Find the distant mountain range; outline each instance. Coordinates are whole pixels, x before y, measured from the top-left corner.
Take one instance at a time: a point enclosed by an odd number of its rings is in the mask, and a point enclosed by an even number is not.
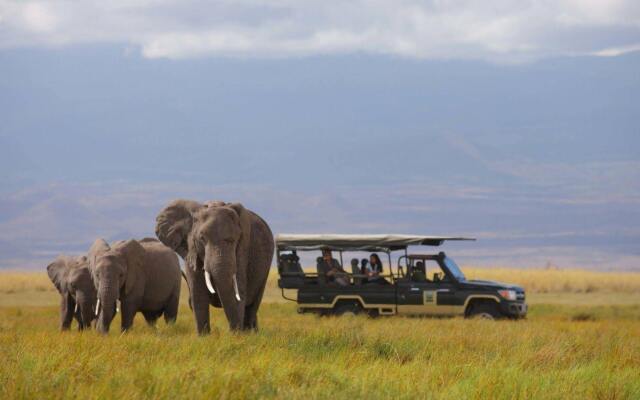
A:
[[[42,268],[56,253],[83,253],[97,236],[110,240],[153,235],[154,215],[172,198],[239,200],[265,217],[275,232],[384,232],[478,236],[479,242],[447,245],[465,264],[543,266],[547,264],[596,268],[640,268],[640,74],[640,53],[612,57],[566,57],[516,65],[497,65],[475,61],[428,61],[358,54],[276,59],[215,58],[174,61],[145,59],[114,44],[44,49],[5,49],[0,51],[0,268]]]

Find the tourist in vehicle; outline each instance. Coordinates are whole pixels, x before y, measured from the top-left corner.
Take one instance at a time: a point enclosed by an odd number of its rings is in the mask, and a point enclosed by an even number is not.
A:
[[[318,271],[318,275],[321,279],[324,278],[324,282],[329,283],[335,283],[341,286],[346,286],[350,284],[346,273],[338,261],[332,257],[332,252],[328,249],[324,249],[322,252],[322,257],[318,261],[317,269]]]
[[[367,258],[363,258],[361,261],[361,270],[362,274],[366,274],[367,270],[368,263],[368,259]]]
[[[384,283],[386,282],[382,276],[381,276],[383,272],[383,268],[382,263],[379,257],[376,253],[372,253],[369,258],[369,262],[366,268],[367,281],[370,283]]]
[[[362,275],[367,275],[368,262],[369,262],[367,258],[363,258],[360,262],[360,270]],[[360,283],[363,284],[367,283],[368,281],[367,277],[364,277],[360,279]]]

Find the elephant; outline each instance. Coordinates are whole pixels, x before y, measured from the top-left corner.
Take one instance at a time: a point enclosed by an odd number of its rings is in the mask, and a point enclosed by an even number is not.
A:
[[[223,309],[231,331],[258,330],[257,312],[261,302],[273,256],[274,244],[273,235],[268,225],[261,217],[237,203],[227,203],[220,201],[211,201],[204,204],[189,200],[175,200],[162,210],[156,218],[156,234],[160,241],[178,253],[185,262],[185,270],[190,291],[190,298],[198,334],[203,335],[210,333],[209,305]]]
[[[96,290],[92,281],[88,266],[88,261],[85,256],[79,257],[70,257],[61,255],[47,266],[47,272],[50,279],[53,283],[61,296],[60,311],[60,329],[64,331],[70,329],[74,316],[78,323],[79,331],[90,327],[94,317],[94,310],[96,303]]]
[[[149,325],[154,326],[157,319],[162,315],[168,324],[174,323],[177,317],[182,275],[178,258],[173,251],[154,238],[146,238],[139,241],[135,240],[119,241],[110,246],[102,239],[96,240],[89,251],[89,267],[97,291],[96,328],[102,335],[108,332],[116,311],[116,301],[120,299],[121,319],[121,332],[131,329],[135,315],[139,310]]]

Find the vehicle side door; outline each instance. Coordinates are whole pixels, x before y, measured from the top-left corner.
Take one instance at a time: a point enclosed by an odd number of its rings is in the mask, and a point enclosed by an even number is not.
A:
[[[459,313],[455,291],[457,287],[452,280],[444,274],[438,263],[434,260],[429,260],[425,263],[426,275],[427,280],[413,280],[410,275],[406,280],[398,282],[397,307],[398,314],[415,315],[453,315]],[[437,279],[438,273],[441,279]]]

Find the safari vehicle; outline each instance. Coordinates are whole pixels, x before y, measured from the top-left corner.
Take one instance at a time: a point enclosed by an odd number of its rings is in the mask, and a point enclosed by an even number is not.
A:
[[[281,234],[276,237],[276,245],[279,279],[278,284],[285,299],[297,302],[300,314],[310,312],[325,315],[334,315],[366,313],[371,316],[391,315],[446,316],[478,317],[487,319],[508,318],[512,319],[525,318],[527,311],[524,290],[518,286],[488,281],[468,280],[454,261],[443,252],[435,254],[408,254],[408,246],[441,246],[445,241],[474,240],[469,238],[403,235],[347,235],[325,234]],[[340,263],[344,268],[343,252],[369,252],[386,253],[388,262],[381,279],[366,284],[367,276],[362,274],[356,263],[352,263],[352,271],[343,273],[342,286],[334,282],[326,283],[323,274],[305,272],[301,266],[298,252],[319,252],[325,249],[339,253]],[[296,299],[287,296],[286,289],[298,290]],[[392,253],[403,252],[397,258],[396,267],[392,267]],[[315,262],[320,263],[322,257],[318,257]]]

